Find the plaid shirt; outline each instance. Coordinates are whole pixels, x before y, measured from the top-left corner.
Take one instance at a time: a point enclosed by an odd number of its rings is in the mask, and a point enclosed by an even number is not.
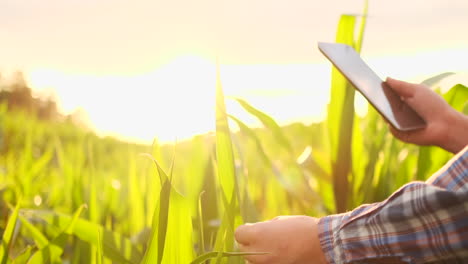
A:
[[[319,222],[319,236],[321,245],[329,263],[452,263],[468,263],[468,145],[426,182],[412,182],[402,187],[383,202],[361,206],[351,212],[323,217]]]

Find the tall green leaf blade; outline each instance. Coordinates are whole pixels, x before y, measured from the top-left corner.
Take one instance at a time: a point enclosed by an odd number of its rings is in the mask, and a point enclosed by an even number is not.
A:
[[[283,131],[276,121],[271,117],[263,112],[254,107],[245,101],[239,98],[234,98],[246,111],[253,115],[262,122],[262,124],[272,132],[274,137],[280,144],[284,148],[291,153],[292,151],[292,147],[289,141],[285,135]]]
[[[102,246],[105,256],[118,263],[126,263],[135,264],[139,263],[142,258],[142,254],[128,239],[117,233],[105,229],[100,225],[81,219],[77,219],[70,232],[82,240],[94,246]],[[71,216],[49,211],[43,211],[29,210],[30,213],[42,219],[48,223],[62,228],[68,226],[72,218]],[[98,236],[100,232],[102,236],[100,240]]]
[[[168,226],[169,210],[171,194],[171,184],[169,180],[166,180],[163,184],[161,191],[160,199],[159,214],[159,219],[157,227],[158,231],[158,254],[157,263],[161,263],[163,258],[164,252],[165,247],[166,237]],[[154,225],[153,228],[157,228]],[[155,260],[150,260],[153,261]]]
[[[160,246],[159,245],[158,229],[159,223],[160,205],[160,201],[158,201],[155,208],[154,209],[152,226],[151,233],[147,247],[145,253],[141,262],[141,264],[158,263]]]
[[[60,256],[62,255],[64,247],[68,237],[68,235],[72,234],[73,228],[85,206],[81,205],[76,211],[69,222],[58,235],[48,242],[49,243],[39,250],[34,253],[31,257],[29,261],[30,264],[52,263],[60,263]]]
[[[34,240],[37,247],[40,249],[44,248],[49,242],[47,238],[43,235],[39,229],[38,229],[27,220],[24,216],[20,215],[19,214],[19,218],[24,228],[29,231],[29,233]]]
[[[178,193],[173,191],[170,196],[169,214],[168,219],[166,240],[164,246],[164,255],[162,261],[163,264],[182,263],[188,263],[194,258],[192,240],[193,228],[192,228],[191,205],[190,201]]]
[[[354,126],[352,134],[352,141],[351,145],[352,151],[352,169],[351,167],[352,177],[348,180],[350,180],[350,186],[348,196],[348,201],[347,205],[349,209],[360,205],[360,203],[356,201],[358,197],[357,197],[356,193],[360,183],[363,180],[365,172],[365,163],[368,157],[364,153],[364,140],[361,129],[361,119],[355,114],[354,121]],[[364,6],[363,15],[362,13],[360,27],[355,45],[354,46],[358,53],[361,51],[367,19],[368,13],[368,0],[366,0]]]
[[[271,168],[273,174],[285,189],[290,191],[294,191],[291,185],[282,175],[279,170],[273,163],[269,157],[267,156],[259,138],[251,128],[250,128],[244,123],[235,117],[229,114],[229,118],[236,122],[242,132],[254,141],[256,147],[256,151],[258,152],[261,159],[265,164],[268,168]]]
[[[1,247],[0,250],[0,260],[2,264],[3,264],[7,263],[9,256],[9,252],[15,228],[17,223],[19,210],[19,202],[18,202],[12,213],[9,218],[5,229],[3,234]]]
[[[198,239],[200,246],[200,253],[203,254],[205,253],[205,234],[203,217],[202,204],[202,197],[205,191],[202,191],[199,196],[198,203],[198,211],[199,229],[199,241]]]
[[[456,110],[461,112],[466,104],[468,100],[468,87],[461,84],[458,84],[453,87],[445,94],[443,96],[446,101]]]
[[[367,0],[365,0],[364,6],[363,13],[361,17],[361,23],[360,27],[359,32],[355,46],[356,51],[359,53],[360,53],[362,46],[364,35],[365,28],[367,20],[368,12],[368,6],[369,1]]]
[[[223,200],[224,208],[224,216],[220,227],[218,231],[218,235],[215,244],[215,250],[220,251],[232,251],[234,243],[233,236],[237,217],[241,215],[238,209],[239,199],[239,192],[238,188],[234,162],[234,157],[231,136],[227,116],[224,95],[220,78],[219,67],[218,67],[216,86],[216,152],[217,172],[222,191],[221,199]],[[220,257],[217,257],[216,263],[220,262]]]
[[[442,80],[456,73],[450,72],[445,72],[427,79],[421,83],[427,86],[432,87]]]
[[[128,159],[129,159],[128,184],[128,198],[131,205],[130,210],[129,221],[130,229],[131,233],[138,233],[143,229],[145,222],[143,203],[141,201],[143,200],[142,193],[139,183],[140,183],[140,175],[138,174],[138,170],[136,166],[136,157],[130,154]]]
[[[154,211],[153,218],[152,230],[147,251],[145,253],[142,263],[161,263],[163,258],[165,241],[166,241],[167,226],[169,214],[169,205],[171,193],[172,186],[167,175],[159,165],[157,161],[153,159],[150,155],[148,155],[154,162],[157,167],[158,172],[161,179],[162,185],[160,192],[159,202],[158,202]]]
[[[221,186],[223,191],[224,197],[230,201],[235,191],[235,179],[236,181],[235,172],[233,150],[232,143],[226,110],[225,101],[220,78],[218,73],[216,89],[216,151],[218,175]]]
[[[351,147],[353,126],[354,114],[354,90],[351,86],[337,69],[333,67],[332,72],[332,79],[331,94],[328,115],[329,136],[332,153],[332,160],[333,182],[335,197],[336,208],[338,212],[343,212],[347,210],[348,187],[349,183],[348,178],[350,172],[352,159],[351,154]],[[354,39],[355,17],[348,15],[342,15],[338,27],[338,31],[336,37],[336,42],[354,46]]]
[[[12,264],[22,264],[27,263],[29,264],[28,261],[30,259],[32,252],[32,247],[30,246],[28,246],[21,254],[14,259],[13,258]]]

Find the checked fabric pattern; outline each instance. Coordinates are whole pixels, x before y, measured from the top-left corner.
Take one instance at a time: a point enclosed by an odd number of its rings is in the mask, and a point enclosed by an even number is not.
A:
[[[349,263],[443,263],[468,263],[468,145],[426,182],[412,182],[402,187],[384,201],[378,203],[363,205],[348,213],[328,216],[319,220],[319,237],[322,248],[329,262],[334,264]]]

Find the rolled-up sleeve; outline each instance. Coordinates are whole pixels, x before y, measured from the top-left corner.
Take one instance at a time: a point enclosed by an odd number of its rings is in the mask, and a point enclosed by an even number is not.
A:
[[[319,224],[319,236],[321,245],[329,263],[449,263],[468,263],[468,146],[425,182],[413,182],[406,185],[401,188],[384,201],[379,203],[364,205],[348,213],[328,216],[320,219]]]

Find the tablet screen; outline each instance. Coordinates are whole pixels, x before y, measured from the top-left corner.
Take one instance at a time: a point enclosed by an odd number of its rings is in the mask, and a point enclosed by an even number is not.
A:
[[[359,92],[370,102],[383,117],[397,129],[405,131],[422,128],[426,126],[425,121],[408,105],[384,82],[377,76],[361,58],[357,52],[350,46],[344,44],[326,43],[318,43],[319,49]]]

